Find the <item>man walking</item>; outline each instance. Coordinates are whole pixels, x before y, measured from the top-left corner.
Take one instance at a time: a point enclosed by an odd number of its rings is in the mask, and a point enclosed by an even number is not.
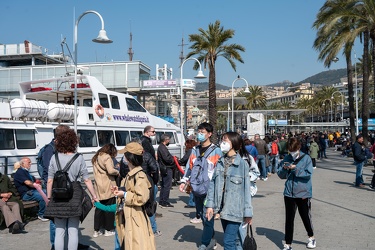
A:
[[[254,139],[254,145],[256,148],[258,152],[258,156],[256,161],[259,168],[261,172],[261,178],[263,181],[267,181],[268,180],[267,176],[266,161],[266,154],[268,154],[268,147],[266,143],[263,139],[261,139],[259,134],[255,134]]]
[[[358,134],[356,138],[356,142],[353,144],[352,149],[354,161],[354,163],[356,166],[356,171],[355,186],[358,187],[363,188],[365,187],[362,174],[363,170],[364,163],[366,162],[367,158],[366,159],[365,147],[363,144],[363,138],[362,134]]]
[[[213,131],[213,126],[206,121],[198,126],[198,132],[197,139],[200,144],[199,146],[194,147],[187,163],[185,173],[180,185],[179,190],[183,193],[187,181],[189,180],[196,161],[198,157],[204,157],[207,161],[207,170],[208,178],[211,179],[218,160],[222,155],[221,150],[212,143],[210,139],[212,135]],[[214,217],[210,218],[205,217],[206,213],[204,208],[204,204],[206,195],[199,196],[195,195],[193,189],[194,198],[196,206],[196,213],[202,219],[204,227],[201,240],[201,244],[198,250],[207,250],[216,248],[216,241],[214,238]]]

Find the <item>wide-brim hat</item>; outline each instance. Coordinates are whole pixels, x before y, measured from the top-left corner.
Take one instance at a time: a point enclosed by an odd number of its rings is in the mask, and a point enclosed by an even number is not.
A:
[[[118,150],[118,154],[125,154],[123,153],[128,152],[137,155],[142,155],[143,153],[143,149],[142,145],[136,142],[129,142],[124,148],[120,150]]]

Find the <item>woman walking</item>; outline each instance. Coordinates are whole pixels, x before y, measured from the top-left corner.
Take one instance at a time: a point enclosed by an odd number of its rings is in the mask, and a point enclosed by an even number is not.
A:
[[[101,204],[108,206],[116,203],[115,195],[111,192],[110,188],[113,186],[116,186],[116,178],[119,174],[119,171],[115,169],[113,160],[117,155],[117,151],[116,147],[112,144],[107,144],[97,151],[97,152],[92,159],[94,177],[95,181],[95,189],[98,195],[98,198]],[[96,208],[94,216],[94,232],[93,237],[97,237],[104,233],[100,231],[103,227],[105,229],[104,236],[111,236],[115,234],[114,229],[114,224],[115,214],[111,212],[106,212],[102,210]]]
[[[286,179],[284,193],[285,215],[286,213],[285,226],[285,242],[283,250],[291,250],[292,246],[294,229],[294,220],[297,207],[309,238],[307,244],[307,248],[316,248],[316,241],[314,237],[313,226],[311,218],[312,179],[313,167],[310,157],[300,151],[301,143],[298,138],[293,137],[288,140],[288,144],[287,146],[290,153],[286,156],[280,164],[278,170],[278,176],[282,179]]]
[[[224,233],[224,250],[234,250],[241,245],[239,228],[241,223],[252,224],[253,209],[251,203],[249,168],[247,161],[242,158],[240,151],[243,147],[243,142],[241,136],[235,132],[228,132],[223,135],[220,147],[224,155],[218,161],[211,180],[207,196],[206,209],[206,217],[210,220],[214,213],[220,213],[220,217]]]

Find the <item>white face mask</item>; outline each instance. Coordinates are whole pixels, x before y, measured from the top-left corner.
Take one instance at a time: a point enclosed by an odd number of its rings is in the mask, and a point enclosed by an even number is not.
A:
[[[296,160],[299,154],[299,150],[291,152],[290,153],[290,154],[293,158],[293,160]]]
[[[226,142],[222,142],[220,145],[220,148],[221,150],[224,154],[230,151],[231,147],[230,143]]]
[[[156,136],[155,135],[151,136],[150,137],[150,138],[153,142],[156,138]]]

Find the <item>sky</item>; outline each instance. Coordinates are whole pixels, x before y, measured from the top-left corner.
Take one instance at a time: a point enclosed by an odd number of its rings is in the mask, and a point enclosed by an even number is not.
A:
[[[180,66],[181,41],[184,37],[184,56],[190,51],[189,34],[199,34],[199,28],[207,30],[209,25],[219,19],[224,29],[235,29],[235,36],[227,42],[242,45],[246,50],[240,53],[245,63],[236,62],[236,71],[232,68],[227,60],[220,56],[216,62],[216,82],[230,87],[239,74],[251,85],[264,85],[284,81],[298,82],[323,71],[330,70],[317,60],[319,54],[312,47],[317,32],[311,27],[318,12],[326,0],[202,0],[179,1],[173,0],[157,1],[153,0],[135,1],[113,0],[102,1],[86,0],[77,1],[69,0],[60,1],[42,0],[33,1],[15,0],[2,0],[0,7],[0,43],[7,44],[21,43],[25,40],[48,49],[49,53],[61,53],[61,41],[63,37],[73,53],[73,42],[74,24],[78,17],[87,10],[94,10],[100,13],[103,18],[108,37],[113,40],[112,44],[98,44],[90,41],[96,38],[101,27],[100,19],[94,13],[83,16],[78,25],[77,57],[79,63],[114,61],[129,61],[127,52],[130,44],[130,31],[133,36],[132,46],[134,53],[133,60],[140,60],[151,68],[151,76],[156,74],[156,64],[163,65],[173,69],[173,78],[180,78]],[[194,60],[188,60],[183,67],[183,78],[192,78],[198,73],[193,70]],[[338,63],[333,63],[330,69],[346,68],[344,57],[340,53]],[[361,48],[359,44],[355,46],[357,58],[361,57]],[[238,80],[234,87],[240,87],[242,83]],[[208,77],[209,73],[208,69],[202,72]]]

